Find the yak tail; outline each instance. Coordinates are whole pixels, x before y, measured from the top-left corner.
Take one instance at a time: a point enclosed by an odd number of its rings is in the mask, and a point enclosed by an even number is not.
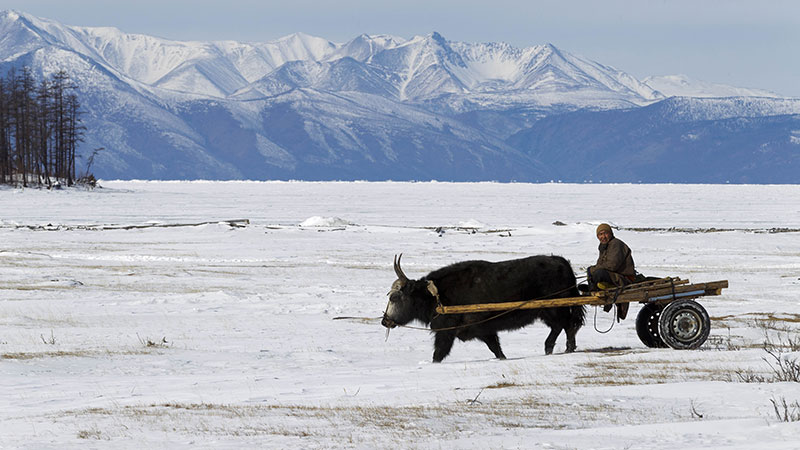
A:
[[[585,305],[575,305],[571,307],[571,320],[572,324],[578,327],[582,327],[585,323],[586,308]],[[579,296],[580,294],[578,290],[576,286],[573,290],[572,296]]]
[[[576,305],[570,307],[571,319],[570,321],[573,326],[578,328],[582,327],[585,323],[585,315],[586,309],[584,305]]]

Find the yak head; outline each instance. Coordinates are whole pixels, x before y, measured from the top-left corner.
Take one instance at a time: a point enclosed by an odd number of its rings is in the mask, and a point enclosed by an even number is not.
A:
[[[431,311],[435,305],[434,301],[438,295],[437,288],[431,280],[411,280],[403,272],[400,265],[401,254],[396,256],[394,262],[394,269],[398,279],[394,281],[388,294],[389,301],[381,323],[384,327],[391,329],[399,325],[404,325],[415,319],[427,322]]]

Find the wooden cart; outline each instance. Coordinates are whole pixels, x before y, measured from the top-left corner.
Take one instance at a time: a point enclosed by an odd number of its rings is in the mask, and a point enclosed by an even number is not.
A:
[[[440,314],[459,314],[498,311],[584,305],[604,306],[609,304],[638,302],[644,305],[638,314],[636,320],[637,335],[647,347],[671,347],[677,349],[694,349],[700,347],[708,338],[710,330],[710,319],[705,309],[693,299],[705,296],[720,295],[722,290],[728,287],[728,280],[692,284],[688,281],[679,278],[667,277],[608,290],[596,291],[584,296],[548,299],[468,305],[438,306],[435,310]]]

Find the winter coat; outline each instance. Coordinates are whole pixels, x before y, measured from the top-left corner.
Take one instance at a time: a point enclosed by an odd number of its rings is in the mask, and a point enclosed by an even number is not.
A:
[[[635,278],[635,267],[630,248],[624,242],[614,236],[607,244],[599,244],[599,255],[596,265],[592,266],[589,270],[600,269],[605,269],[610,273],[615,285],[619,286],[630,283]]]

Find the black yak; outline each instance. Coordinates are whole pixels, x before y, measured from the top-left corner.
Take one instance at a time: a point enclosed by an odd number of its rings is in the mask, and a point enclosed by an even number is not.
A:
[[[497,331],[519,329],[539,319],[552,329],[545,341],[545,354],[552,354],[557,336],[565,329],[567,338],[566,352],[573,352],[576,348],[575,335],[584,322],[584,306],[578,306],[515,310],[501,315],[497,312],[458,314],[436,314],[437,294],[442,305],[461,305],[547,299],[579,296],[575,276],[569,262],[561,256],[539,256],[498,262],[476,261],[460,262],[437,270],[418,280],[409,279],[402,271],[399,258],[395,258],[394,267],[398,279],[392,285],[387,306],[381,324],[389,329],[416,320],[428,325],[435,334],[433,362],[441,362],[450,352],[455,338],[465,341],[477,338],[485,343],[498,359],[505,359],[498,337]]]

